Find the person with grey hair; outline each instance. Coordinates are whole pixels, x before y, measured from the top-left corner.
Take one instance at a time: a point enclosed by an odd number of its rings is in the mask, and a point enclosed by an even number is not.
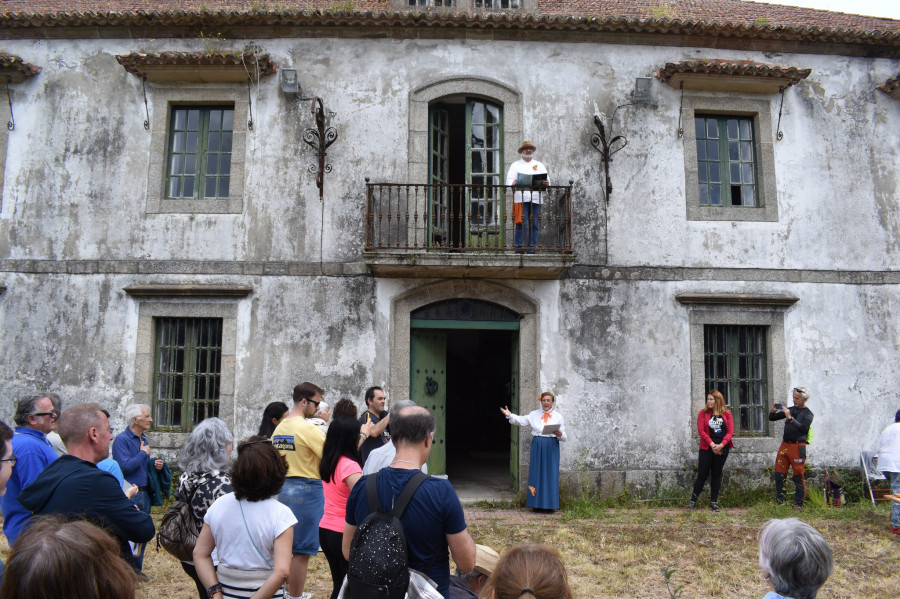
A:
[[[374,473],[388,466],[394,459],[396,452],[396,447],[390,438],[386,444],[371,451],[365,461],[362,472],[365,475]],[[392,406],[390,413],[396,417],[403,409],[417,405],[413,400],[401,400]],[[421,471],[428,474],[427,464],[423,464]],[[367,438],[363,436],[363,441]]]
[[[833,570],[833,558],[831,549],[821,534],[811,526],[796,518],[769,520],[761,530],[759,536],[759,564],[766,578],[772,585],[775,590],[765,595],[764,599],[814,599],[819,589],[824,583]]]
[[[183,471],[175,494],[175,499],[189,503],[194,525],[194,530],[198,532],[202,529],[204,518],[210,506],[220,497],[233,491],[231,479],[227,469],[230,463],[234,440],[232,434],[223,421],[215,417],[205,419],[194,428],[180,454],[178,464]],[[198,575],[193,562],[182,562],[182,568],[195,582],[200,599],[207,599],[207,590]]]
[[[799,386],[792,389],[793,406],[788,407],[778,403],[773,404],[768,417],[769,421],[786,420],[783,433],[783,439],[778,451],[773,475],[776,487],[776,503],[783,503],[785,499],[785,482],[788,470],[792,470],[792,480],[795,486],[794,508],[799,510],[803,506],[806,492],[804,475],[809,434],[814,414],[805,406],[811,395],[807,387]]]
[[[151,459],[151,449],[145,433],[150,430],[153,421],[149,405],[144,404],[133,404],[126,406],[124,412],[127,428],[116,436],[112,446],[113,459],[119,464],[126,480],[138,487],[138,492],[132,501],[142,512],[149,514],[151,509],[150,486],[148,475],[148,465],[152,462],[153,467],[157,470],[161,470],[164,464],[161,459]],[[138,572],[142,569],[144,547],[139,547],[136,560]]]
[[[50,393],[43,393],[24,397],[17,402],[14,416],[15,432],[12,441],[12,450],[18,459],[7,484],[7,492],[0,500],[3,517],[3,531],[11,547],[31,518],[31,513],[20,504],[19,497],[21,492],[36,479],[47,466],[58,458],[46,436],[50,432],[56,430],[59,413],[55,409]]]
[[[62,441],[57,431],[53,430],[47,434],[47,438],[57,455],[60,456],[66,453],[65,445]],[[63,409],[63,403],[59,395],[53,393],[49,393],[45,396],[50,399],[57,414],[61,414]]]
[[[151,516],[137,510],[127,498],[113,475],[97,468],[96,464],[108,455],[112,434],[107,417],[96,403],[82,403],[68,408],[59,418],[59,433],[69,452],[53,461],[21,494],[21,504],[35,515],[61,514],[71,519],[81,519],[101,524],[117,539],[122,557],[138,568],[129,543],[143,544],[152,539],[155,531]]]

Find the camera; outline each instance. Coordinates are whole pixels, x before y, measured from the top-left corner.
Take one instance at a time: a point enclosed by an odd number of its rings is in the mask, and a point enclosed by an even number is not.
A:
[[[774,406],[776,410],[783,410],[783,405],[780,403],[775,403]]]

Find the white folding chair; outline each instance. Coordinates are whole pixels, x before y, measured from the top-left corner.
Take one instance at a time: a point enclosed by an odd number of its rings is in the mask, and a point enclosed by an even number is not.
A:
[[[877,455],[875,451],[860,451],[860,465],[861,471],[868,487],[870,498],[874,507],[877,501],[885,501],[890,499],[886,495],[890,494],[890,490],[879,489],[873,490],[872,481],[886,480],[886,476],[881,472],[877,465]]]

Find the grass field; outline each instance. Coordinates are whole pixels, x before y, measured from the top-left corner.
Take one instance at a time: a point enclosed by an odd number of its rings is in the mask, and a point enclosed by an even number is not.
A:
[[[553,515],[539,515],[519,508],[474,506],[465,507],[469,529],[476,542],[490,545],[500,552],[522,541],[547,543],[561,552],[576,598],[670,598],[661,570],[665,566],[676,569],[671,577],[672,590],[682,585],[681,599],[760,599],[769,589],[757,566],[757,532],[768,518],[796,516],[790,508],[763,501],[749,507],[713,513],[703,508],[693,512],[645,505],[614,508],[581,505]],[[900,576],[896,573],[900,557],[900,536],[889,532],[887,505],[874,509],[864,504],[833,508],[809,504],[798,516],[820,530],[830,544],[835,556],[835,570],[819,594],[819,599],[862,599],[900,596]],[[156,553],[155,544],[148,548],[144,570],[150,579],[140,586],[139,596],[149,599],[189,599],[197,596],[195,587],[174,558],[163,551]],[[325,559],[320,555],[311,560],[307,588],[315,599],[327,599],[330,592],[330,577]],[[4,545],[1,550],[5,557],[9,549]]]

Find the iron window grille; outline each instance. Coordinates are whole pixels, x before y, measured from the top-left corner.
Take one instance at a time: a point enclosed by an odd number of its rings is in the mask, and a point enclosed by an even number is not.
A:
[[[721,392],[734,417],[735,435],[746,436],[766,436],[768,432],[768,421],[767,326],[704,325],[705,386],[707,394],[715,389]]]
[[[218,416],[221,375],[222,337],[222,319],[212,318],[157,318],[155,324],[156,339],[155,344],[153,410],[156,429],[188,431],[207,417]]]

